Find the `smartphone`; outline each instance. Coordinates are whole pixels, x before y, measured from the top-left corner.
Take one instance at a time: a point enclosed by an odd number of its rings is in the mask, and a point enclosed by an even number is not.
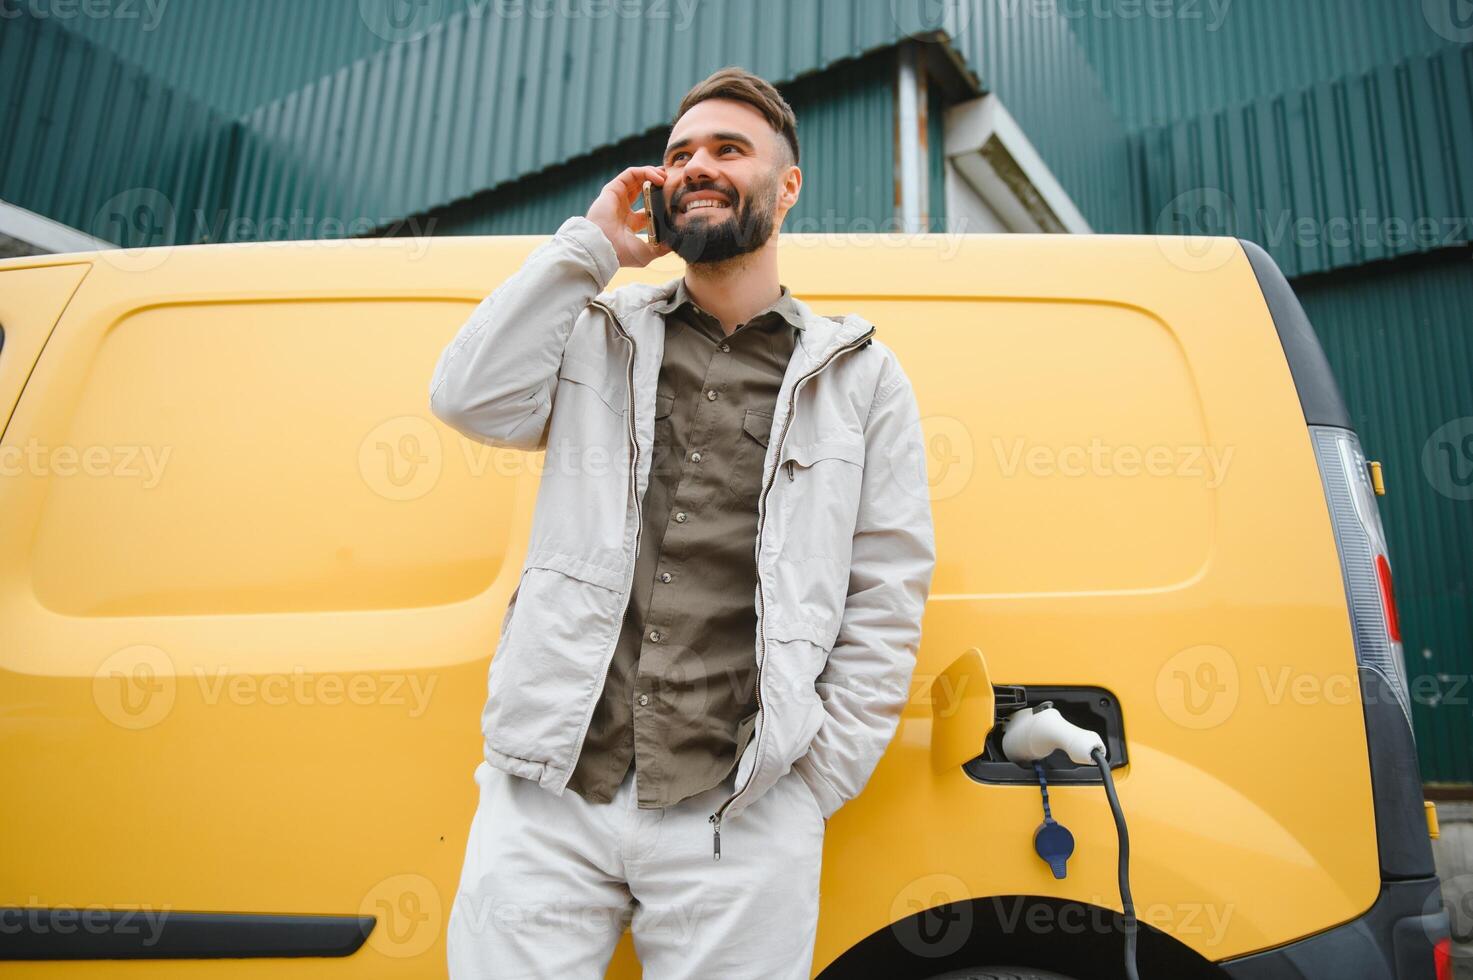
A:
[[[647,235],[647,241],[651,244],[662,244],[670,239],[670,217],[666,205],[662,186],[653,184],[653,181],[646,180],[643,185],[643,207],[652,217],[652,222]]]

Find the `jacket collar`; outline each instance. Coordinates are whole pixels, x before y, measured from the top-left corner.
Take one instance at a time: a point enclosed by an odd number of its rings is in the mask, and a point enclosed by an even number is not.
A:
[[[667,308],[674,302],[683,282],[683,276],[662,284],[634,283],[601,292],[594,298],[611,308],[637,344],[654,345],[663,350],[664,323],[656,308]],[[790,294],[792,304],[802,321],[802,328],[798,330],[798,348],[803,354],[808,364],[817,364],[835,349],[852,342],[873,329],[873,324],[856,314],[850,313],[839,319],[817,314],[803,301]]]

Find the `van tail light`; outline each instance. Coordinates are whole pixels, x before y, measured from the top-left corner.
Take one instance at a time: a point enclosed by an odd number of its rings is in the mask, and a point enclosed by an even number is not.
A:
[[[1453,980],[1451,949],[1451,937],[1443,937],[1434,945],[1435,980]]]
[[[1394,597],[1387,546],[1366,461],[1357,435],[1349,429],[1327,426],[1309,426],[1340,556],[1358,664],[1380,673],[1395,694],[1411,729],[1411,708],[1401,632]]]
[[[1399,617],[1395,603],[1391,573],[1388,558],[1384,555],[1376,555],[1376,565],[1383,607],[1387,620],[1389,634],[1393,642],[1400,643],[1402,639],[1399,623]]]

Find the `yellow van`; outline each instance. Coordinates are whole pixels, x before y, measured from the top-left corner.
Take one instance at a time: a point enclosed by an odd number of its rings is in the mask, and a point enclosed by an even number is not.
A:
[[[865,791],[828,823],[815,977],[1124,976],[1118,834],[1098,770],[1052,755],[1045,764],[1052,815],[1077,841],[1062,879],[1033,850],[1043,812],[1038,773],[1006,761],[999,746],[1005,709],[1048,703],[1104,740],[1127,827],[1140,971],[1145,978],[1446,977],[1448,933],[1428,843],[1436,818],[1421,796],[1374,464],[1367,463],[1314,334],[1284,277],[1261,249],[1234,240],[1093,236],[793,236],[781,239],[782,280],[820,313],[861,313],[902,359],[924,414],[939,555],[911,697],[895,739]],[[504,237],[213,245],[24,258],[0,263],[0,631],[0,842],[0,956],[5,976],[431,977],[445,974],[443,937],[472,818],[488,662],[522,559],[542,457],[471,443],[429,415],[424,379],[468,312],[544,238]],[[614,282],[673,280],[683,269],[669,256]],[[639,975],[627,934],[608,975]]]

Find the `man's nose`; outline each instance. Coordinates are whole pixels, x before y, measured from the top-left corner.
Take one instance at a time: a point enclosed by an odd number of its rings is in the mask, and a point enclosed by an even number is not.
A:
[[[714,166],[715,160],[704,148],[698,148],[686,163],[684,176],[687,183],[706,183],[714,181],[718,172]]]

